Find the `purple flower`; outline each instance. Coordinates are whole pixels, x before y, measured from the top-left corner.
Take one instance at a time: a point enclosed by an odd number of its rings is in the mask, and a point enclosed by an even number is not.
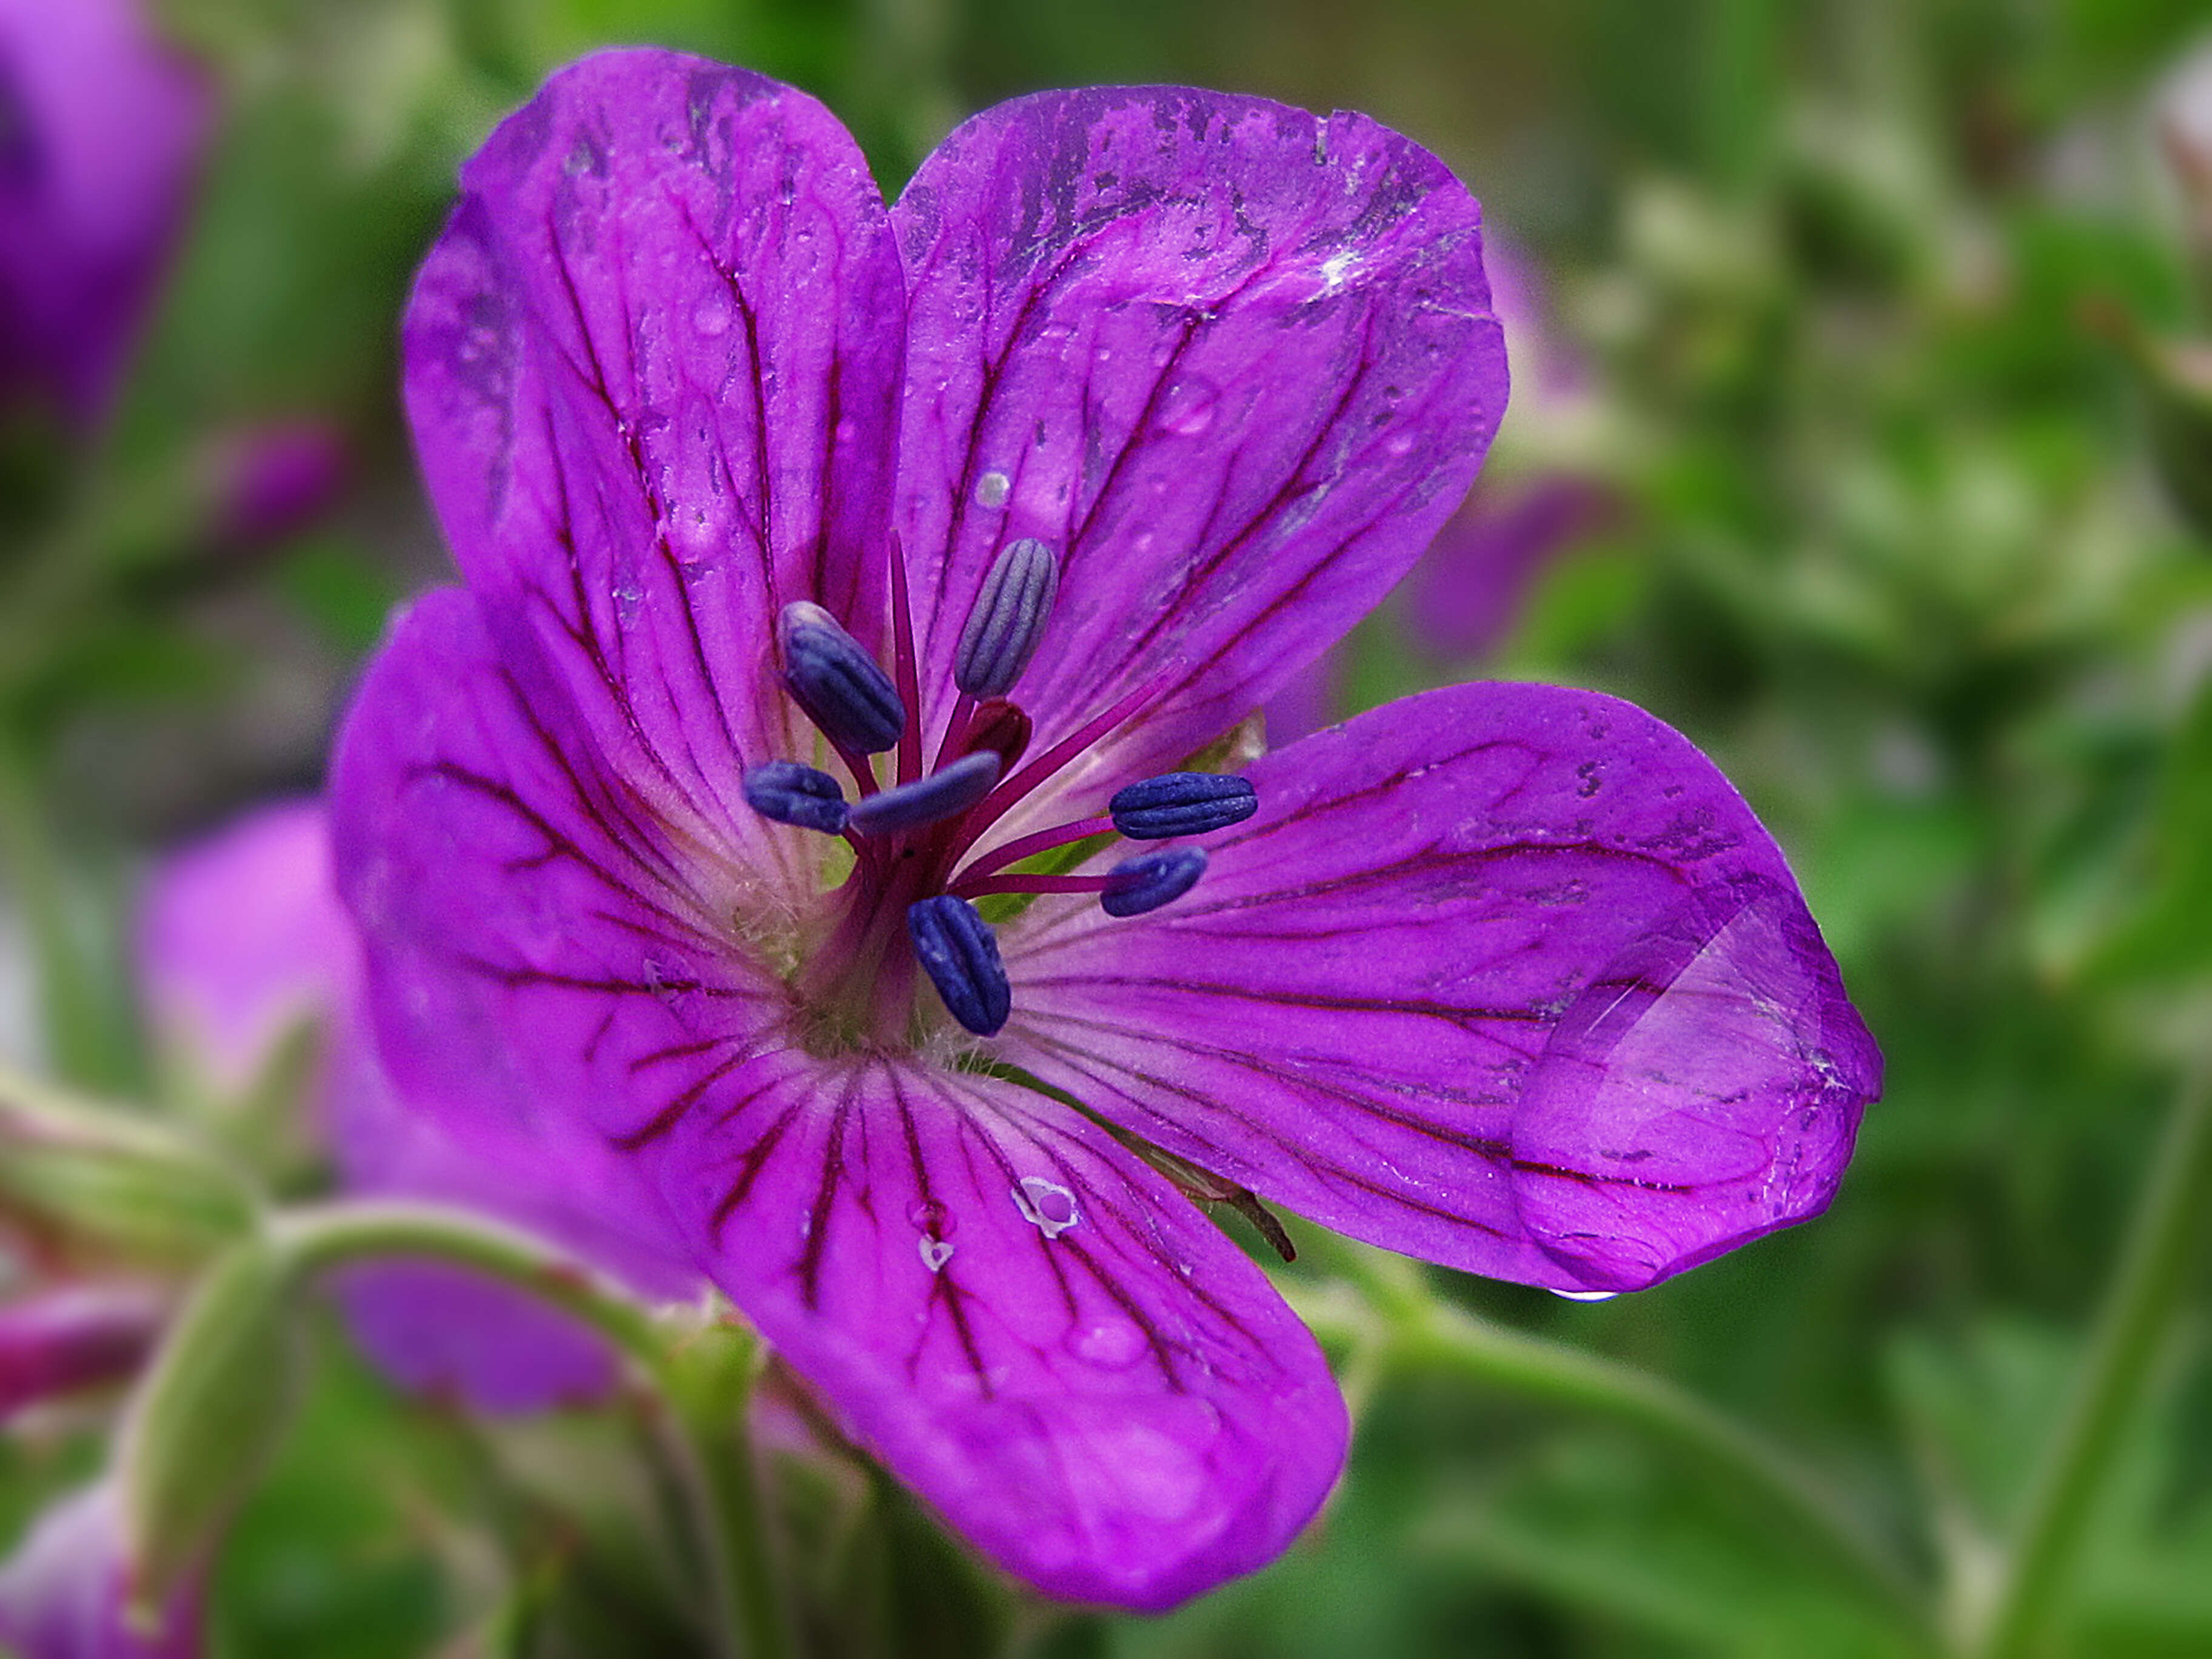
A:
[[[0,0],[0,398],[33,387],[53,398],[80,426],[94,424],[105,412],[178,226],[210,116],[211,98],[199,75],[151,36],[133,0]]]
[[[1593,401],[1585,366],[1558,337],[1536,269],[1522,256],[1493,237],[1485,249],[1493,304],[1515,370],[1516,398],[1498,434],[1508,459],[1522,448],[1534,449],[1533,461],[1499,478],[1497,458],[1419,560],[1401,592],[1404,634],[1424,655],[1444,664],[1484,656],[1505,639],[1533,581],[1547,563],[1600,524],[1610,506],[1608,493],[1589,476],[1559,466],[1550,453],[1563,446],[1559,434],[1589,424]],[[1338,718],[1342,652],[1315,660],[1267,701],[1265,717],[1269,739],[1279,745],[1310,733]]]
[[[380,1049],[406,1103],[450,1127],[514,1115],[598,1135],[605,1212],[666,1215],[691,1253],[860,1439],[1002,1565],[1057,1596],[1157,1609],[1270,1559],[1316,1510],[1341,1466],[1347,1425],[1322,1356],[1255,1265],[1126,1142],[1132,1135],[1347,1232],[1455,1266],[1567,1290],[1639,1286],[1822,1207],[1838,1181],[1879,1063],[1777,849],[1729,785],[1675,733],[1609,698],[1528,686],[1465,686],[1388,708],[1224,776],[1193,757],[1330,644],[1400,578],[1468,489],[1506,395],[1473,200],[1433,157],[1364,119],[1180,88],[1106,89],[1019,99],[959,128],[887,210],[850,138],[813,100],[754,75],[656,51],[599,55],[558,75],[475,156],[406,319],[407,398],[425,473],[467,585],[416,602],[373,664],[341,740],[333,797],[341,885],[364,933]]]
[[[249,547],[270,544],[298,533],[329,509],[344,485],[348,461],[341,434],[327,424],[309,419],[269,423],[232,434],[217,444],[213,458],[216,535],[223,542]]]
[[[145,1286],[89,1284],[44,1290],[0,1305],[0,1419],[53,1396],[119,1380],[133,1373],[151,1348],[164,1313],[161,1300]]]
[[[198,1584],[181,1589],[154,1625],[143,1628],[128,1610],[128,1587],[118,1492],[103,1482],[58,1503],[37,1519],[15,1553],[0,1567],[0,1647],[25,1659],[193,1659],[202,1652]]]
[[[529,1123],[479,1121],[447,1128],[398,1106],[378,1063],[359,1009],[359,940],[332,887],[329,830],[321,804],[302,800],[262,809],[167,860],[151,881],[138,933],[141,979],[158,1048],[191,1086],[224,1100],[246,1097],[291,1034],[303,1025],[320,1027],[325,1039],[308,1094],[320,1104],[346,1186],[358,1194],[434,1199],[486,1211],[557,1239],[649,1295],[683,1297],[697,1283],[672,1246],[656,1240],[649,1225],[601,1211],[592,1187],[594,1164],[611,1157],[595,1142],[549,1149]],[[428,1263],[393,1263],[349,1272],[340,1291],[361,1343],[394,1379],[420,1392],[454,1393],[483,1410],[516,1411],[601,1397],[614,1385],[617,1363],[599,1339],[531,1298],[466,1272]],[[519,1182],[511,1171],[543,1160],[554,1174]]]

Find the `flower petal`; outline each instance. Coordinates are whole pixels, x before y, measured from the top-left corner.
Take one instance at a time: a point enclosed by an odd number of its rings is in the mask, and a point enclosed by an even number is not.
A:
[[[165,1064],[200,1086],[234,1100],[252,1090],[295,1027],[341,1020],[357,994],[359,946],[331,883],[329,826],[320,801],[299,799],[267,805],[162,861],[148,882],[137,929],[137,964],[152,1032]]]
[[[405,322],[407,406],[432,495],[464,574],[507,635],[534,640],[615,763],[724,836],[775,844],[737,793],[744,764],[794,751],[768,667],[775,616],[787,600],[817,600],[866,641],[880,635],[903,286],[884,208],[857,147],[815,100],[763,77],[669,52],[603,52],[557,74],[463,169],[463,196],[418,281]],[[531,653],[511,641],[511,672],[532,678]]]
[[[599,1212],[605,1191],[592,1170],[604,1152],[586,1131],[580,1159],[547,1156],[538,1134],[477,1115],[468,1121],[466,1144],[398,1099],[373,1052],[361,999],[359,939],[333,884],[330,829],[320,802],[293,800],[259,809],[159,866],[149,884],[139,931],[141,980],[162,1047],[186,1071],[235,1099],[254,1086],[294,1027],[311,1021],[323,1028],[324,1054],[309,1092],[349,1192],[436,1200],[495,1215],[544,1234],[646,1293],[680,1299],[698,1285],[686,1255]],[[457,1269],[410,1263],[358,1268],[337,1285],[357,1338],[387,1373],[411,1389],[455,1393],[483,1410],[523,1411],[605,1394],[617,1376],[617,1361],[599,1337],[532,1297]]]
[[[684,1024],[693,1005],[729,1023],[775,993],[746,977],[743,960],[708,920],[733,913],[726,861],[679,859],[669,826],[614,778],[562,709],[527,707],[491,642],[474,596],[449,589],[426,596],[403,617],[370,672],[341,738],[331,804],[339,886],[368,945],[368,999],[384,1062],[399,1094],[390,1122],[425,1115],[466,1153],[507,1170],[511,1181],[567,1194],[578,1211],[631,1234],[648,1255],[684,1259],[657,1203],[604,1137],[635,1127],[624,1115],[655,1047],[677,1042],[653,1079],[682,1079],[723,1063],[719,1037],[694,1043]]]
[[[1348,1429],[1343,1404],[1316,1346],[1252,1262],[1160,1178],[1063,1105],[988,1078],[868,1060],[825,1060],[793,1050],[757,1060],[669,1137],[658,1160],[663,1184],[722,1286],[787,1360],[830,1401],[850,1431],[1000,1565],[1052,1595],[1143,1609],[1162,1608],[1272,1559],[1313,1514],[1340,1470]]]
[[[63,1498],[35,1518],[14,1553],[0,1567],[0,1650],[27,1659],[197,1659],[207,1650],[203,1638],[204,1575],[196,1574],[177,1590],[150,1627],[131,1610],[119,1490],[110,1480]]]
[[[1002,934],[1016,1012],[997,1053],[1128,1129],[1345,1232],[1455,1267],[1559,1289],[1638,1288],[1826,1206],[1849,1157],[1863,1105],[1880,1091],[1880,1060],[1777,848],[1738,795],[1683,738],[1629,705],[1591,693],[1523,685],[1473,685],[1413,698],[1307,738],[1252,767],[1262,811],[1250,823],[1208,842],[1209,872],[1192,894],[1151,916],[1116,922],[1079,900],[1043,899]]]
[[[206,76],[158,40],[135,0],[0,0],[0,398],[31,385],[50,392],[80,427],[95,426],[106,415],[185,211],[215,103]]]
[[[1040,750],[1138,688],[1160,682],[1153,713],[1132,721],[1109,771],[1125,781],[1175,762],[1234,722],[1340,635],[1399,579],[1467,491],[1506,402],[1505,357],[1483,278],[1478,205],[1437,160],[1357,114],[1319,118],[1266,100],[1176,88],[1109,88],[1022,98],[975,117],[929,157],[893,210],[912,289],[897,522],[909,556],[927,685],[949,684],[957,644],[991,560],[1012,538],[1033,536],[1060,555],[1062,586],[1038,654],[1011,695],[1036,718]]]

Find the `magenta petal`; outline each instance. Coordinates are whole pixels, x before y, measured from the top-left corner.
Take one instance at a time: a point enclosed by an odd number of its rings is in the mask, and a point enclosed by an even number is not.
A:
[[[509,1286],[467,1272],[434,1264],[409,1262],[359,1267],[345,1273],[337,1289],[356,1341],[387,1376],[404,1389],[431,1397],[458,1398],[479,1411],[494,1413],[526,1413],[604,1400],[617,1386],[620,1361],[602,1339],[569,1317]]]
[[[88,1284],[45,1291],[0,1304],[0,1421],[27,1407],[70,1392],[116,1382],[132,1374],[152,1350],[167,1312],[163,1298],[147,1287],[121,1284]]]
[[[813,99],[763,77],[669,52],[602,52],[557,74],[464,168],[462,199],[421,275],[405,320],[406,402],[429,489],[461,568],[503,631],[534,637],[605,750],[640,778],[657,771],[669,801],[726,837],[771,839],[738,796],[745,763],[767,757],[787,716],[767,672],[775,617],[787,599],[821,602],[866,641],[879,635],[904,301],[898,261],[878,193],[852,139]],[[537,674],[517,648],[513,672]]]
[[[522,1136],[544,1149],[530,1180],[557,1179],[591,1211],[623,1219],[656,1245],[667,1238],[659,1206],[602,1136],[630,1137],[741,1058],[744,1034],[783,1005],[782,990],[735,949],[722,929],[738,909],[750,879],[716,849],[679,842],[648,799],[609,773],[562,708],[526,707],[488,636],[474,596],[449,589],[428,595],[401,619],[371,671],[340,739],[332,797],[340,887],[370,947],[370,1001],[384,1058],[405,1103],[467,1147]]]
[[[1064,1106],[992,1079],[880,1061],[825,1061],[790,1051],[756,1060],[675,1130],[658,1152],[661,1179],[725,1290],[865,1444],[1005,1568],[1057,1597],[1143,1609],[1162,1608],[1272,1559],[1313,1514],[1340,1470],[1348,1431],[1344,1407],[1318,1348],[1256,1267],[1164,1182]]]
[[[1863,1105],[1880,1091],[1880,1060],[1774,844],[1723,777],[1677,733],[1628,705],[1589,692],[1492,684],[1435,692],[1370,714],[1269,756],[1249,769],[1262,808],[1251,823],[1208,842],[1208,873],[1189,896],[1144,919],[1116,922],[1077,900],[1044,898],[1003,940],[1017,1010],[1003,1055],[1135,1132],[1342,1231],[1455,1267],[1555,1288],[1635,1289],[1826,1206],[1848,1158]]]
[[[1177,88],[1113,88],[1021,98],[974,117],[927,159],[893,211],[912,289],[897,521],[914,573],[927,684],[943,682],[981,580],[997,550],[1015,538],[1036,537],[1062,558],[1060,595],[1037,656],[1011,695],[1035,717],[1040,750],[1135,689],[1159,683],[1153,712],[1111,742],[1107,773],[1128,778],[1171,763],[1240,718],[1339,636],[1401,576],[1468,489],[1506,402],[1506,366],[1481,267],[1479,207],[1439,161],[1407,140],[1352,113],[1322,118],[1265,100]]]
[[[94,425],[105,413],[183,215],[213,102],[200,75],[155,39],[134,0],[0,0],[0,398],[29,384],[50,392],[80,425]]]
[[[204,1651],[200,1626],[202,1588],[196,1581],[183,1587],[161,1612],[158,1629],[140,1630],[130,1616],[119,1496],[114,1486],[103,1482],[65,1498],[39,1517],[13,1555],[0,1565],[0,1649],[25,1659],[194,1659]]]
[[[486,1212],[546,1235],[645,1293],[683,1297],[698,1283],[684,1260],[618,1213],[602,1213],[601,1148],[588,1133],[568,1152],[548,1147],[537,1125],[478,1115],[455,1133],[397,1098],[372,1051],[360,996],[359,942],[332,884],[331,834],[320,803],[299,801],[264,808],[168,860],[150,881],[140,929],[140,965],[146,999],[164,1048],[223,1092],[249,1088],[295,1024],[320,1024],[327,1052],[313,1091],[347,1189],[356,1194],[432,1199]],[[423,1263],[350,1272],[338,1287],[359,1340],[387,1373],[409,1387],[455,1395],[485,1410],[525,1410],[605,1394],[616,1377],[616,1360],[599,1339],[532,1297],[466,1273]]]
[[[1498,645],[1515,624],[1534,578],[1552,557],[1591,531],[1605,514],[1606,496],[1598,486],[1584,479],[1554,474],[1502,491],[1480,483],[1428,550],[1407,585],[1405,614],[1413,641],[1433,656],[1450,659],[1482,656]]]
[[[235,1097],[252,1087],[286,1037],[303,1024],[331,1025],[349,1017],[359,980],[359,944],[332,886],[329,830],[321,803],[300,799],[266,807],[166,860],[149,881],[137,927],[137,963],[149,1024],[164,1058],[219,1094]]]

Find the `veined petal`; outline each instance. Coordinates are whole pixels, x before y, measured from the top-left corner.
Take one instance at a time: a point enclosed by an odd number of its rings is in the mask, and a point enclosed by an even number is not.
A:
[[[636,1127],[626,1115],[644,1079],[677,1090],[726,1064],[773,990],[720,926],[739,908],[735,892],[748,878],[726,858],[685,842],[606,769],[563,709],[526,706],[491,641],[473,596],[453,589],[428,595],[401,619],[370,672],[340,738],[331,805],[339,886],[368,945],[368,997],[383,1057],[407,1113],[427,1117],[462,1149],[493,1162],[530,1146],[513,1177],[569,1193],[580,1212],[633,1233],[646,1251],[678,1261],[686,1256],[653,1198],[605,1138]]]
[[[1192,894],[1152,915],[1116,922],[1082,902],[1047,897],[1001,932],[1016,1011],[997,1053],[1159,1145],[1342,1231],[1455,1267],[1554,1288],[1635,1289],[1826,1207],[1848,1158],[1863,1104],[1879,1093],[1881,1061],[1774,843],[1722,775],[1680,736],[1632,706],[1591,693],[1523,685],[1473,685],[1425,694],[1316,734],[1253,765],[1260,815],[1207,843],[1209,870]]]
[[[717,1279],[787,1360],[821,1391],[850,1432],[1006,1570],[1057,1597],[1144,1609],[1164,1607],[1273,1559],[1312,1515],[1340,1472],[1348,1431],[1344,1406],[1317,1346],[1250,1261],[1164,1181],[1065,1106],[992,1079],[873,1060],[826,1062],[795,1051],[765,1056],[731,1078],[654,1151],[663,1187]]]
[[[1466,492],[1506,403],[1506,366],[1481,267],[1479,207],[1434,156],[1360,116],[1314,116],[1259,99],[1153,87],[1039,94],[996,106],[963,125],[927,161],[893,210],[912,291],[896,521],[910,559],[927,684],[949,683],[958,642],[991,561],[1012,539],[1035,537],[1060,556],[1061,586],[1037,654],[1012,696],[1036,719],[1039,750],[1140,686],[1159,684],[1153,712],[1133,721],[1098,775],[1126,779],[1164,768],[1226,728],[1340,635],[1401,577]]]
[[[262,807],[158,866],[149,886],[138,936],[142,986],[166,1055],[185,1074],[232,1097],[251,1090],[295,1027],[319,1026],[322,1053],[308,1098],[349,1193],[434,1200],[483,1212],[542,1233],[646,1293],[680,1299],[699,1283],[688,1259],[599,1207],[605,1195],[593,1165],[603,1153],[586,1131],[579,1158],[552,1155],[530,1126],[478,1114],[465,1123],[465,1142],[395,1096],[374,1052],[361,998],[360,942],[333,884],[330,826],[320,802],[297,800]],[[596,1335],[529,1296],[455,1268],[410,1263],[363,1267],[344,1274],[337,1288],[358,1340],[389,1375],[414,1389],[456,1394],[483,1410],[528,1410],[605,1394],[617,1376],[617,1359]]]
[[[817,601],[866,643],[881,635],[891,464],[902,346],[903,283],[880,197],[852,139],[814,100],[764,77],[669,52],[601,52],[558,74],[463,168],[463,196],[418,281],[405,321],[407,406],[432,496],[468,583],[490,606],[517,675],[541,655],[612,764],[703,824],[763,850],[780,844],[738,796],[745,765],[797,751],[771,665],[775,617],[787,600]]]

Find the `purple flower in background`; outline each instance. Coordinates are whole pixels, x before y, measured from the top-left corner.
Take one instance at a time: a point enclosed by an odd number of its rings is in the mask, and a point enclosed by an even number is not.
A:
[[[246,547],[267,545],[296,534],[328,510],[344,484],[348,461],[342,435],[330,425],[309,419],[270,423],[229,434],[217,445],[213,459],[216,510],[214,532],[220,541]]]
[[[196,1583],[179,1591],[153,1628],[141,1628],[130,1613],[118,1494],[112,1485],[99,1484],[64,1500],[39,1517],[13,1555],[0,1568],[0,1647],[24,1659],[194,1659],[202,1650],[199,1587]]]
[[[1365,119],[1173,88],[1042,94],[991,109],[954,132],[886,210],[852,140],[813,100],[754,75],[656,51],[600,55],[558,75],[477,154],[406,319],[407,398],[425,473],[467,585],[416,602],[374,663],[341,740],[333,800],[341,884],[364,933],[380,1050],[404,1102],[453,1132],[518,1115],[595,1136],[604,1213],[666,1218],[692,1255],[872,1449],[999,1563],[1054,1595],[1156,1609],[1269,1560],[1315,1510],[1341,1466],[1346,1419],[1322,1354],[1254,1264],[1121,1138],[1125,1133],[1347,1232],[1450,1265],[1571,1291],[1639,1286],[1822,1207],[1838,1181],[1879,1061],[1774,845],[1711,764],[1649,716],[1600,696],[1523,686],[1460,687],[1388,708],[1225,775],[1193,758],[1329,645],[1401,576],[1468,489],[1506,396],[1474,201],[1433,157]]]
[[[289,1036],[303,1024],[321,1028],[323,1046],[310,1087],[348,1188],[358,1194],[433,1199],[485,1211],[558,1240],[647,1294],[678,1297],[692,1293],[697,1277],[644,1227],[599,1210],[592,1185],[594,1164],[611,1157],[597,1142],[548,1148],[528,1123],[476,1121],[450,1133],[428,1117],[402,1110],[379,1067],[359,1007],[359,942],[332,885],[328,823],[319,802],[298,801],[262,809],[167,861],[151,881],[138,933],[141,980],[158,1049],[197,1089],[228,1100],[248,1094]],[[432,1264],[396,1263],[353,1270],[340,1289],[357,1338],[390,1376],[419,1392],[452,1392],[483,1410],[527,1410],[604,1396],[614,1384],[617,1362],[597,1337],[526,1296],[467,1272]]]
[[[0,0],[0,398],[33,387],[53,398],[76,424],[91,426],[105,413],[185,207],[189,186],[209,123],[211,99],[198,73],[151,35],[134,0]]]
[[[87,1284],[40,1291],[0,1305],[0,1419],[49,1398],[120,1380],[132,1374],[150,1350],[165,1314],[162,1299],[147,1287],[117,1284]]]
[[[1592,479],[1542,460],[1525,476],[1498,477],[1495,466],[1475,488],[1419,563],[1407,586],[1404,615],[1409,635],[1429,654],[1448,662],[1480,656],[1498,644],[1517,613],[1529,583],[1547,561],[1587,532],[1604,516],[1607,494]],[[1559,337],[1539,270],[1525,256],[1493,240],[1486,249],[1486,265],[1516,379],[1516,397],[1499,437],[1509,450],[1518,438],[1576,422],[1591,401],[1588,372],[1582,360]]]
[[[1590,477],[1559,468],[1540,456],[1548,445],[1538,438],[1539,463],[1518,476],[1498,477],[1498,459],[1432,542],[1404,585],[1398,610],[1406,635],[1424,654],[1440,662],[1462,662],[1485,655],[1503,641],[1520,611],[1531,584],[1545,565],[1601,521],[1609,506],[1607,491]],[[1516,398],[1498,432],[1502,449],[1514,451],[1516,440],[1580,423],[1590,401],[1587,373],[1580,359],[1559,339],[1534,267],[1509,246],[1492,237],[1484,250],[1493,303],[1515,372]],[[1313,732],[1339,717],[1343,651],[1316,659],[1267,701],[1265,719],[1269,740],[1278,745]]]

